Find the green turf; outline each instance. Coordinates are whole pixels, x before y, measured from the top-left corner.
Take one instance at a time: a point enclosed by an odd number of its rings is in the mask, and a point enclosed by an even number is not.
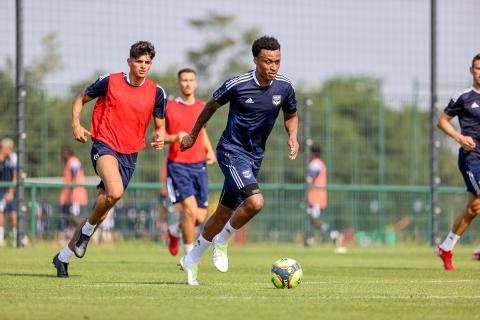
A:
[[[34,248],[15,249],[11,248],[0,248],[0,319],[246,319],[451,319],[480,319],[477,307],[480,300],[480,263],[470,260],[471,247],[459,247],[455,253],[455,263],[458,269],[454,272],[444,272],[430,247],[386,247],[350,248],[346,255],[335,254],[330,247],[310,248],[306,249],[300,246],[266,244],[230,247],[230,271],[225,274],[214,271],[209,254],[205,256],[200,267],[199,287],[190,287],[185,284],[185,276],[176,267],[177,258],[171,257],[165,247],[151,243],[134,242],[107,246],[91,245],[84,260],[72,259],[69,279],[57,279],[50,260],[60,247],[52,245],[38,245]],[[279,257],[292,257],[302,264],[304,271],[304,282],[294,290],[274,289],[269,278],[269,266]]]

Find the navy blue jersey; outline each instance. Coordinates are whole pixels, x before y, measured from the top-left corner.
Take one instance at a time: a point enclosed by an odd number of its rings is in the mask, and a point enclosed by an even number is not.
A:
[[[12,153],[6,158],[2,161],[0,163],[0,181],[5,182],[13,182],[14,176],[14,172],[16,171],[17,165],[17,157],[16,153]],[[7,188],[0,188],[0,193],[4,192],[9,189]]]
[[[462,92],[455,97],[452,98],[447,106],[444,110],[444,113],[452,117],[458,116],[460,126],[462,135],[470,136],[476,140],[477,144],[477,151],[480,150],[480,143],[479,145],[480,137],[480,92],[473,87],[470,88]]]
[[[106,96],[108,88],[109,78],[109,74],[100,77],[92,84],[86,89],[86,93],[89,97],[94,98],[101,96]],[[161,88],[157,83],[155,104],[153,112],[153,116],[164,119],[165,115],[165,111],[167,99],[165,92],[162,87]],[[124,77],[126,82],[131,85],[129,79],[128,74],[124,72]]]
[[[295,91],[293,85],[285,76],[278,74],[269,86],[261,87],[255,76],[255,69],[245,74],[231,78],[213,93],[213,99],[221,105],[230,102],[230,106],[226,128],[223,133],[217,146],[217,150],[229,151],[235,154],[243,155],[255,161],[260,161],[263,159],[266,141],[274,125],[276,119],[279,113],[280,109],[287,113],[291,114],[297,112],[297,103],[295,97]]]

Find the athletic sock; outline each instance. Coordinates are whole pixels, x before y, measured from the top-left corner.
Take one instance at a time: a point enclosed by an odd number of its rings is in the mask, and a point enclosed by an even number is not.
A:
[[[4,243],[4,227],[2,227],[4,226],[0,227],[0,245],[3,245]]]
[[[211,242],[206,240],[201,234],[195,243],[195,244],[192,250],[186,255],[187,263],[189,263],[197,265],[205,252],[211,244]]]
[[[91,225],[87,220],[86,222],[82,228],[82,233],[88,236],[91,236],[93,233],[95,229],[96,225]]]
[[[224,244],[228,243],[229,238],[235,233],[236,229],[231,226],[230,221],[228,221],[220,233],[219,233],[215,236],[216,242],[221,243],[219,244]]]
[[[192,250],[194,246],[193,242],[192,244],[184,244],[185,255],[188,255]]]
[[[169,230],[170,234],[176,237],[179,237],[180,233],[180,228],[179,223],[175,223],[177,224],[171,225],[169,226]]]
[[[60,252],[58,258],[61,262],[68,263],[69,263],[70,258],[73,254],[74,253],[68,246],[68,244],[67,244],[64,249]]]
[[[442,244],[439,247],[445,251],[449,251],[453,250],[453,248],[458,240],[459,240],[460,236],[455,234],[451,231],[449,233]]]
[[[15,227],[12,231],[13,239],[13,245],[16,246],[17,244],[17,230]]]

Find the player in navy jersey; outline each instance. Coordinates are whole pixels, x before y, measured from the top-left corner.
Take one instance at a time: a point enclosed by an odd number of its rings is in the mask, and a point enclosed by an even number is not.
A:
[[[219,165],[225,177],[222,193],[217,209],[207,222],[193,249],[180,260],[180,268],[186,272],[188,285],[198,285],[197,276],[199,260],[209,246],[213,243],[213,263],[219,272],[226,272],[228,268],[227,245],[229,238],[240,228],[260,212],[264,204],[264,198],[256,180],[264,154],[265,145],[279,112],[283,111],[284,123],[288,136],[289,156],[292,160],[296,158],[299,148],[297,137],[298,118],[294,87],[285,76],[278,74],[281,59],[279,42],[273,37],[264,36],[254,41],[252,48],[253,58],[256,68],[248,73],[229,79],[213,93],[213,96],[199,116],[192,131],[181,140],[181,151],[186,150],[192,146],[201,130],[216,110],[226,103],[230,103],[227,125],[217,146],[217,157]]]
[[[467,229],[473,220],[480,212],[480,54],[477,54],[472,61],[470,72],[473,78],[473,83],[471,87],[451,99],[438,121],[438,127],[449,136],[453,138],[460,145],[458,161],[458,166],[461,172],[466,185],[467,197],[467,202],[465,207],[455,219],[451,230],[444,241],[437,249],[437,253],[443,262],[445,270],[455,270],[452,261],[452,250],[458,240]],[[458,132],[449,122],[457,115],[460,124],[461,132]],[[480,260],[480,245],[472,255],[473,260]]]
[[[91,158],[94,169],[101,179],[95,201],[89,218],[77,228],[70,242],[54,257],[53,261],[58,277],[68,277],[68,265],[70,257],[74,254],[81,259],[85,254],[90,237],[107,216],[109,211],[122,196],[134,172],[138,151],[145,147],[145,139],[146,129],[153,115],[154,125],[151,146],[158,150],[163,149],[165,132],[164,123],[166,96],[163,89],[147,77],[155,54],[155,50],[152,44],[146,41],[139,41],[131,46],[130,55],[127,61],[130,69],[128,73],[114,73],[101,77],[84,91],[76,97],[72,105],[72,127],[75,140],[83,143],[87,142],[87,136],[91,136],[93,143],[91,153]],[[93,111],[90,132],[80,124],[80,116],[84,105],[97,97],[98,98]]]
[[[4,226],[4,215],[9,215],[12,229],[13,241],[14,246],[16,246],[17,230],[17,217],[16,210],[15,187],[10,187],[6,188],[0,188],[0,246],[4,246],[4,239],[5,235]],[[8,138],[3,138],[0,143],[0,181],[5,182],[16,182],[17,155],[14,151],[14,143],[12,139]]]

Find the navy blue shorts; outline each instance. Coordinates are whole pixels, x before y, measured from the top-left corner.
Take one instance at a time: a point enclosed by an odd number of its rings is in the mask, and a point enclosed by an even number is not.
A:
[[[124,189],[125,191],[133,175],[135,168],[137,156],[137,153],[129,154],[123,154],[115,151],[107,145],[99,140],[95,140],[92,146],[91,153],[91,161],[96,173],[98,174],[96,167],[96,162],[99,157],[103,155],[111,155],[115,157],[118,161],[119,165],[119,170],[122,180]],[[105,186],[102,180],[97,187],[105,190]]]
[[[188,164],[182,163],[177,163],[172,161],[168,161],[167,168],[167,187],[169,196],[172,203],[180,202],[190,196],[194,195],[196,199],[199,208],[206,208],[208,205],[208,177],[205,162]]]
[[[473,152],[466,151],[461,148],[459,151],[458,162],[458,167],[462,174],[468,192],[472,193],[476,196],[480,196],[480,154]]]
[[[260,169],[261,162],[258,162],[234,155],[226,151],[217,150],[217,157],[219,166],[222,171],[225,178],[223,189],[220,199],[220,203],[234,210],[252,193],[245,193],[244,190],[254,185],[256,189],[254,193],[259,193],[258,184],[256,178]]]
[[[3,213],[16,212],[16,208],[17,200],[16,193],[12,201],[7,203],[5,198],[7,194],[7,191],[0,191],[0,213],[3,212]]]

